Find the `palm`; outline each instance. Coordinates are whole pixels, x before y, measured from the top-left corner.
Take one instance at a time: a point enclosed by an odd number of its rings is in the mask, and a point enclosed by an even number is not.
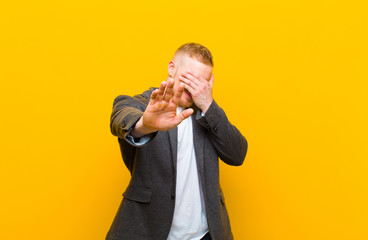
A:
[[[176,110],[179,104],[179,101],[184,90],[184,86],[179,86],[174,94],[173,88],[174,82],[170,79],[167,84],[164,82],[160,85],[160,88],[154,91],[151,96],[150,101],[143,115],[143,124],[147,127],[161,131],[166,131],[171,129],[178,125],[182,121],[193,113],[193,109],[188,109],[177,115]],[[167,85],[166,92],[165,91],[166,84]]]

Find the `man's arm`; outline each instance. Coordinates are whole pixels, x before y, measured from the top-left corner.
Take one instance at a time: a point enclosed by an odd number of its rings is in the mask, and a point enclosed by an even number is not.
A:
[[[121,95],[115,98],[113,105],[113,108],[110,120],[110,130],[113,135],[125,140],[129,143],[134,146],[143,145],[140,141],[136,142],[131,133],[138,120],[142,117],[145,109],[148,104],[150,95],[154,89],[150,89],[142,94],[132,97],[124,95]],[[150,139],[146,138],[145,143]],[[151,137],[155,136],[153,134]]]
[[[209,131],[211,137],[211,141],[215,148],[221,160],[230,165],[239,166],[243,164],[247,151],[248,147],[248,143],[244,136],[240,132],[237,128],[230,123],[223,109],[219,107],[217,103],[214,100],[203,117],[197,112],[196,120],[204,127]]]
[[[184,90],[184,86],[180,84],[175,93],[173,89],[174,85],[173,79],[171,79],[167,82],[165,81],[161,83],[160,88],[153,91],[149,97],[145,96],[145,94],[134,96],[133,98],[128,96],[120,96],[115,99],[111,119],[110,126],[112,134],[125,140],[128,134],[136,138],[144,136],[151,133],[154,134],[158,131],[166,131],[177,126],[181,122],[193,113],[193,109],[187,109],[178,115],[176,113],[176,109],[179,103],[179,101]],[[147,95],[148,91],[145,92]],[[132,144],[131,141],[128,142]]]
[[[217,104],[213,99],[212,95],[213,81],[214,83],[213,73],[209,80],[204,79],[199,75],[188,70],[179,77],[180,81],[184,83],[187,90],[191,93],[194,102],[203,113],[204,117],[198,110],[196,118],[202,126],[208,129],[211,135],[211,140],[221,160],[230,165],[241,165],[243,162],[247,152],[248,144],[243,135],[239,132],[237,128],[230,123],[225,113]]]

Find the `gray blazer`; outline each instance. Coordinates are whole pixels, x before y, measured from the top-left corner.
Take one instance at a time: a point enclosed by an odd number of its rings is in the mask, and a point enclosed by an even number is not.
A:
[[[123,160],[131,174],[131,178],[114,219],[106,237],[107,240],[167,240],[173,217],[175,202],[177,143],[177,127],[167,131],[159,131],[151,134],[150,140],[139,147],[125,138],[142,115],[149,102],[150,96],[155,88],[151,88],[142,94],[133,97],[121,95],[114,100],[110,126],[112,134],[118,138]],[[237,166],[242,164],[247,152],[248,144],[245,138],[228,120],[223,110],[213,100],[204,117],[195,105],[192,118],[193,124],[193,138],[197,163],[198,173],[201,180],[206,208],[208,226],[210,234],[213,240],[224,240],[233,239],[228,215],[224,198],[219,181],[219,158],[227,164]]]

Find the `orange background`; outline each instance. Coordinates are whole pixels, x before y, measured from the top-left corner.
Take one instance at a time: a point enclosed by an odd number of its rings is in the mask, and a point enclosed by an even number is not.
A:
[[[231,122],[239,128],[249,142],[249,152],[242,167],[221,166],[221,181],[229,212],[234,235],[237,240],[312,240],[338,239],[359,240],[368,239],[368,211],[367,76],[367,26],[368,22],[366,1],[347,0],[297,1],[293,0],[227,1],[138,1],[28,1],[21,0],[0,2],[1,151],[0,156],[0,239],[103,240],[114,218],[130,175],[123,165],[116,137],[110,134],[109,123],[113,100],[118,95],[140,93],[166,79],[168,63],[177,47],[186,42],[199,42],[208,47],[214,55],[215,69],[214,97],[227,114]]]

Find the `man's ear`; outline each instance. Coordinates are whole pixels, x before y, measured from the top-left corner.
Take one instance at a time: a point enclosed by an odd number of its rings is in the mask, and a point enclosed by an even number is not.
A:
[[[174,77],[177,71],[177,65],[175,61],[171,60],[168,65],[168,73],[171,78],[175,78]]]

